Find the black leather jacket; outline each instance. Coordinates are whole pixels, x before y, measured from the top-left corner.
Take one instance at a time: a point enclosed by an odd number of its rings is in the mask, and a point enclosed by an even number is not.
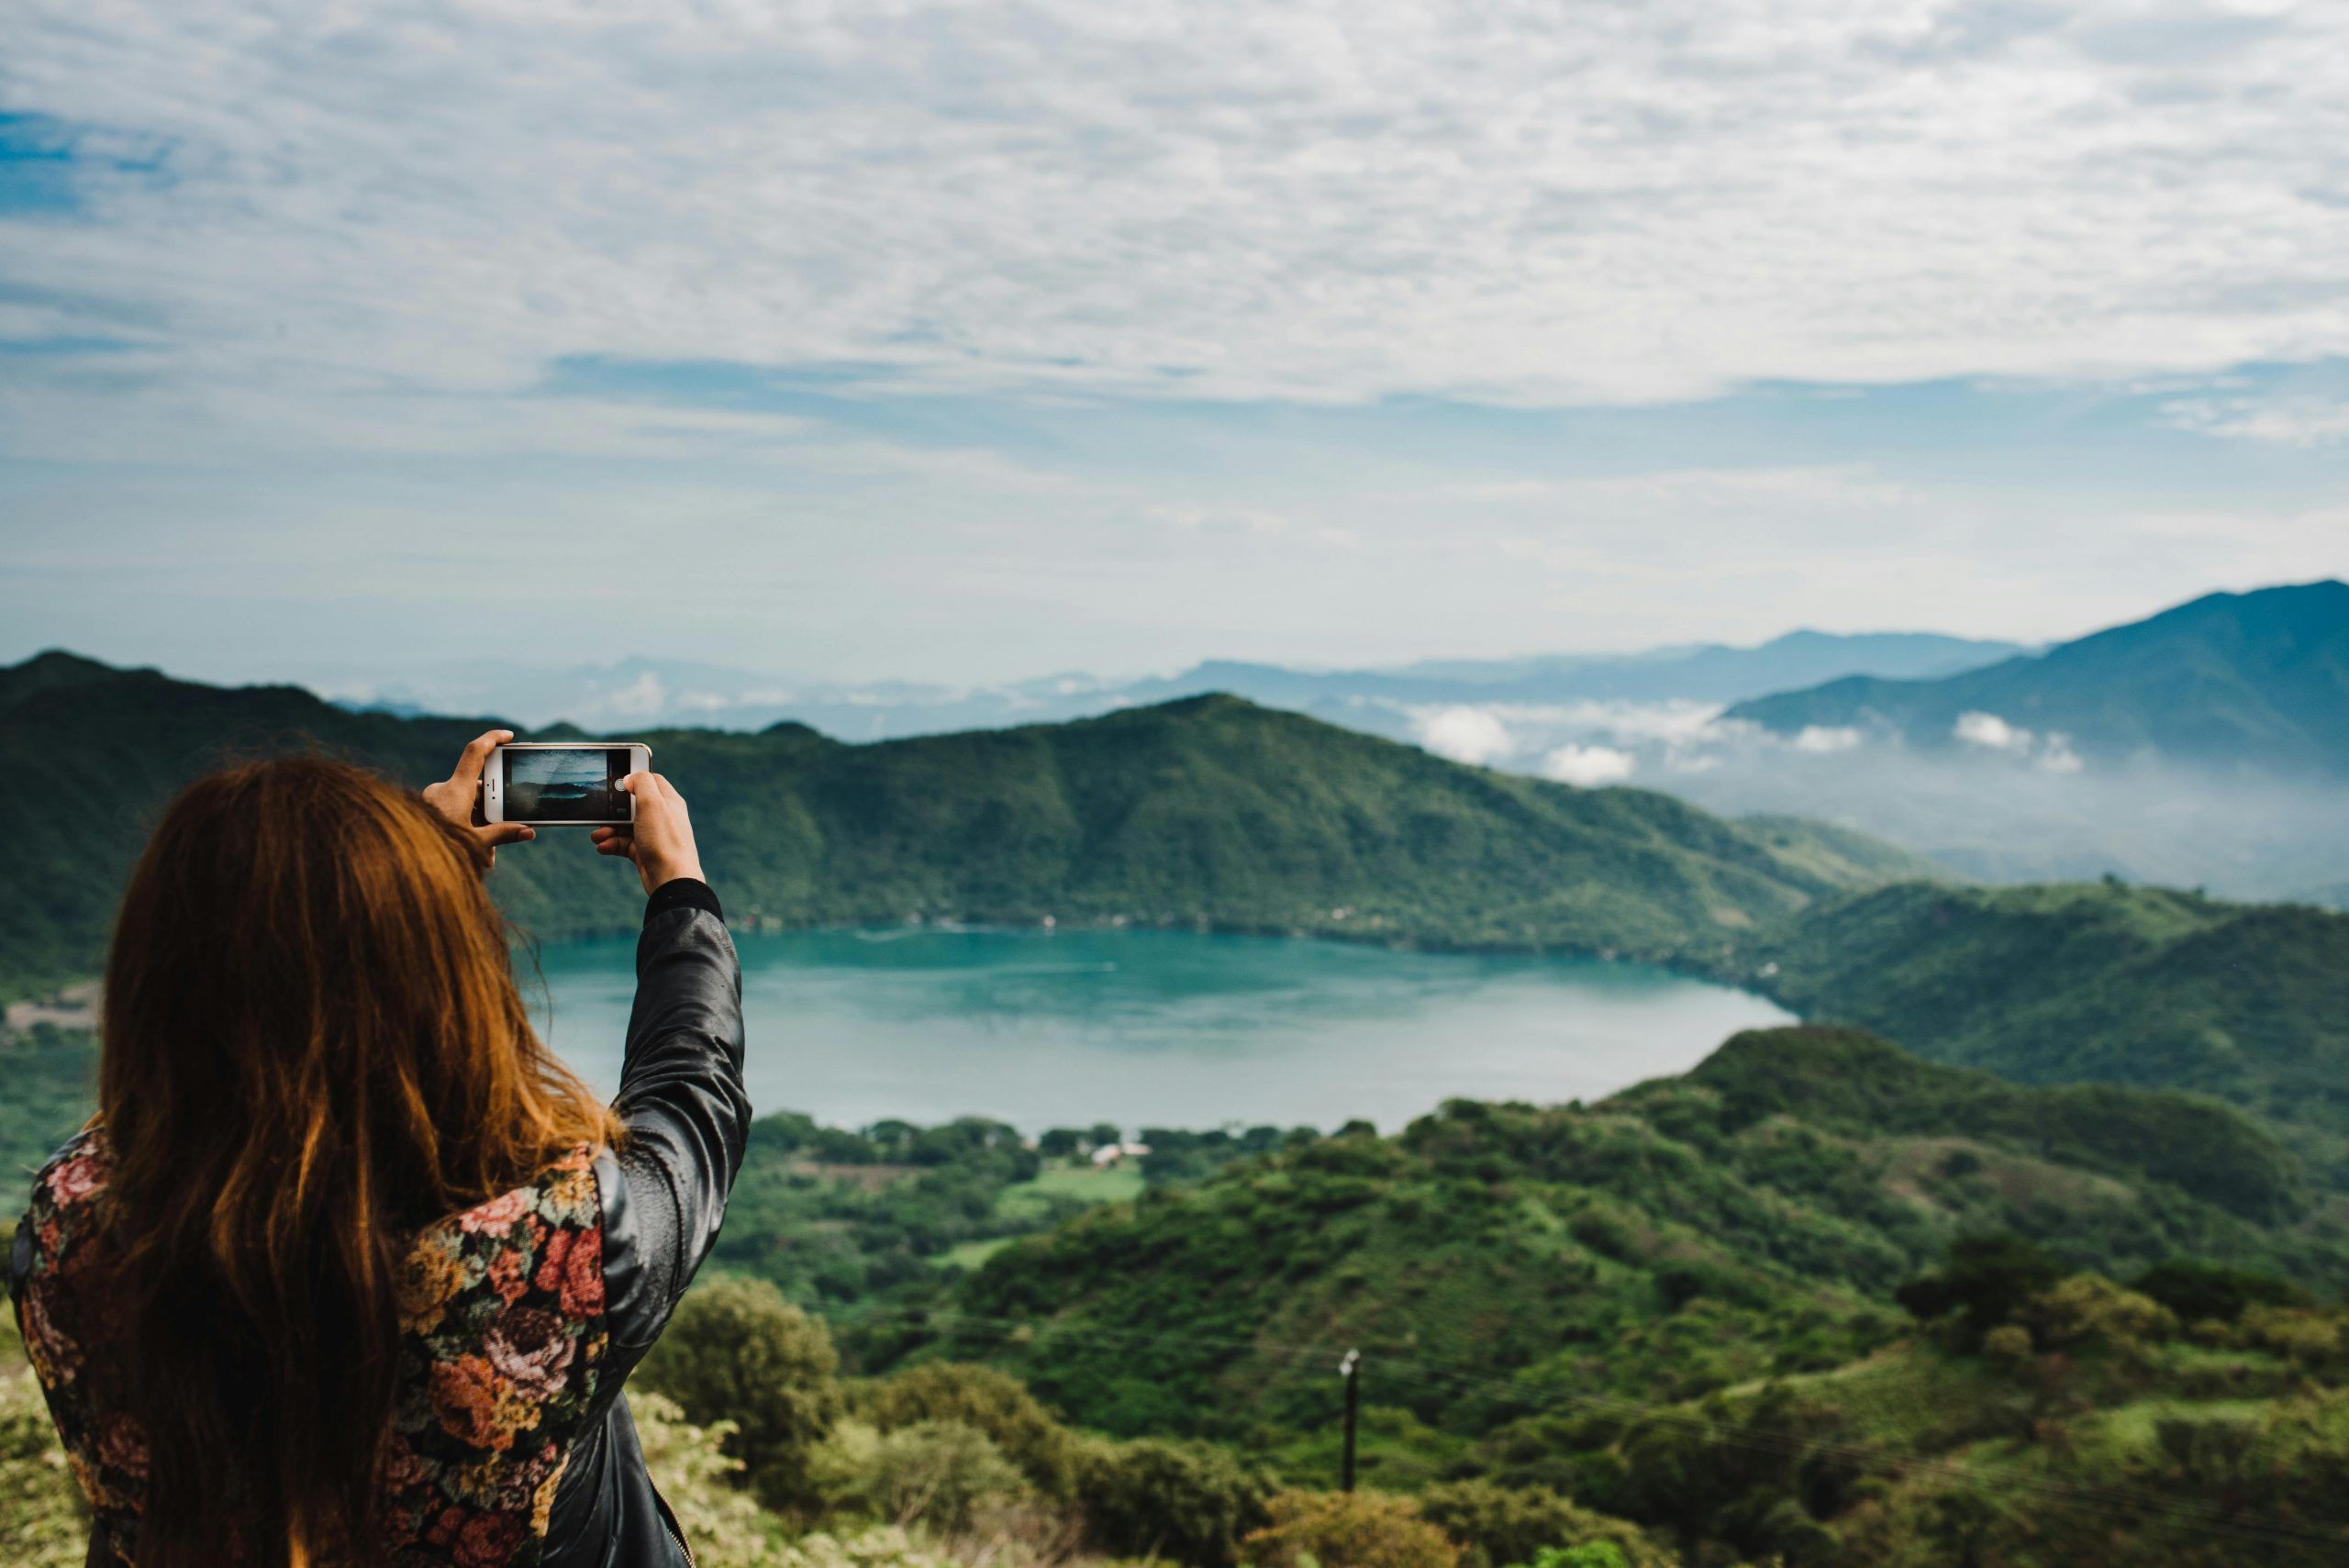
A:
[[[630,1134],[621,1152],[599,1156],[595,1166],[602,1203],[607,1352],[586,1425],[573,1449],[552,1506],[541,1568],[681,1568],[692,1561],[674,1516],[651,1485],[623,1389],[624,1380],[651,1347],[714,1241],[743,1154],[751,1110],[743,1086],[744,1040],[738,959],[714,893],[699,881],[672,881],[657,890],[648,907],[637,955],[638,984],[616,1106]]]

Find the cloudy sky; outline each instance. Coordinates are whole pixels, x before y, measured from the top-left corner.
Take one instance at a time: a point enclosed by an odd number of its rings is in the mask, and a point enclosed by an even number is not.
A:
[[[828,678],[1145,672],[1214,654],[1333,663],[1762,638],[1798,625],[2059,638],[2203,592],[2349,571],[2349,6],[2266,4],[1680,0],[1582,3],[587,0],[13,0],[0,50],[0,658],[53,644],[220,679],[401,668],[457,656],[561,664],[638,651]]]

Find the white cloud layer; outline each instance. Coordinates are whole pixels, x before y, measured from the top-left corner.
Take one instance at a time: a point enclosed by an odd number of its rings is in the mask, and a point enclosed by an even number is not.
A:
[[[1481,765],[1495,764],[1511,754],[1515,748],[1509,730],[1490,709],[1473,706],[1455,706],[1425,711],[1413,716],[1412,726],[1417,739],[1426,750],[1455,762]]]
[[[2080,773],[2086,764],[2068,735],[2059,731],[2042,733],[2013,724],[1999,716],[1980,711],[1962,713],[1952,728],[1954,738],[1966,745],[2031,760],[2046,772],[2066,774]]]
[[[2349,11],[2338,6],[1737,0],[1484,7],[1410,0],[1285,5],[604,0],[15,0],[0,33],[0,140],[70,153],[71,207],[17,202],[0,175],[0,659],[58,642],[227,680],[402,663],[462,634],[519,660],[595,633],[598,656],[640,650],[831,682],[1174,668],[1208,656],[1350,665],[1919,625],[2033,639],[2076,634],[2210,589],[2344,573],[2338,364],[2254,365],[2349,353]],[[1648,778],[1709,767],[1703,714],[1501,714],[1453,742],[1534,761],[1567,740],[1625,751]],[[1721,400],[1626,412],[1610,406],[1743,388]]]
[[[2349,402],[2322,397],[2293,396],[2275,398],[2186,398],[2163,405],[2163,415],[2174,427],[2208,435],[2282,446],[2308,448],[2349,440]]]
[[[1966,744],[1997,751],[2023,751],[2030,748],[2034,739],[2032,730],[2012,725],[1998,715],[1977,710],[1961,714],[1953,728],[1954,738]]]
[[[1617,783],[1630,777],[1635,770],[1635,759],[1631,753],[1609,746],[1569,744],[1554,749],[1542,758],[1541,772],[1544,777],[1579,786],[1593,787]]]
[[[1855,749],[1865,741],[1862,732],[1855,728],[1810,725],[1803,728],[1794,738],[1792,744],[1799,751],[1816,754],[1831,754]]]
[[[255,421],[323,395],[400,399],[429,424],[429,396],[523,389],[562,355],[839,366],[875,385],[1351,400],[1416,392],[1521,402],[1684,398],[1762,377],[1857,381],[2177,371],[2349,350],[2339,258],[2349,251],[2349,7],[2157,0],[2030,6],[1919,0],[1632,0],[1564,7],[1467,6],[1429,0],[982,5],[533,0],[417,6],[278,0],[17,0],[0,57],[0,107],[59,121],[83,172],[83,213],[0,219],[9,334],[108,333],[144,345],[120,370],[250,400]]]

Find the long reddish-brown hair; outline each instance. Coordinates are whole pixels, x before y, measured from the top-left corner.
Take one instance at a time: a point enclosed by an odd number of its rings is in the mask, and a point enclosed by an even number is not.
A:
[[[141,1568],[190,1568],[238,1557],[257,1568],[372,1560],[379,1473],[400,1388],[395,1284],[408,1236],[421,1225],[522,1184],[577,1144],[614,1142],[617,1121],[536,1038],[513,977],[505,927],[483,884],[488,851],[404,789],[347,762],[304,755],[242,765],[195,782],[170,805],[132,876],[117,921],[106,973],[98,1118],[111,1150],[106,1285],[123,1329],[128,1388],[150,1443],[139,1558]]]

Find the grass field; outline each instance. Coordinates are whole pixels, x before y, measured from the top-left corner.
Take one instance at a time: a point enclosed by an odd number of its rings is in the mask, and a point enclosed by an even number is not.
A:
[[[996,1209],[999,1217],[1008,1219],[1029,1218],[1043,1213],[1052,1198],[1069,1198],[1093,1204],[1130,1201],[1141,1195],[1145,1183],[1139,1169],[1130,1165],[1097,1171],[1088,1166],[1047,1166],[1032,1180],[1008,1187],[997,1195]]]
[[[941,1269],[957,1268],[966,1271],[975,1270],[996,1251],[1011,1243],[1017,1238],[998,1237],[963,1242],[930,1260],[932,1266]]]

